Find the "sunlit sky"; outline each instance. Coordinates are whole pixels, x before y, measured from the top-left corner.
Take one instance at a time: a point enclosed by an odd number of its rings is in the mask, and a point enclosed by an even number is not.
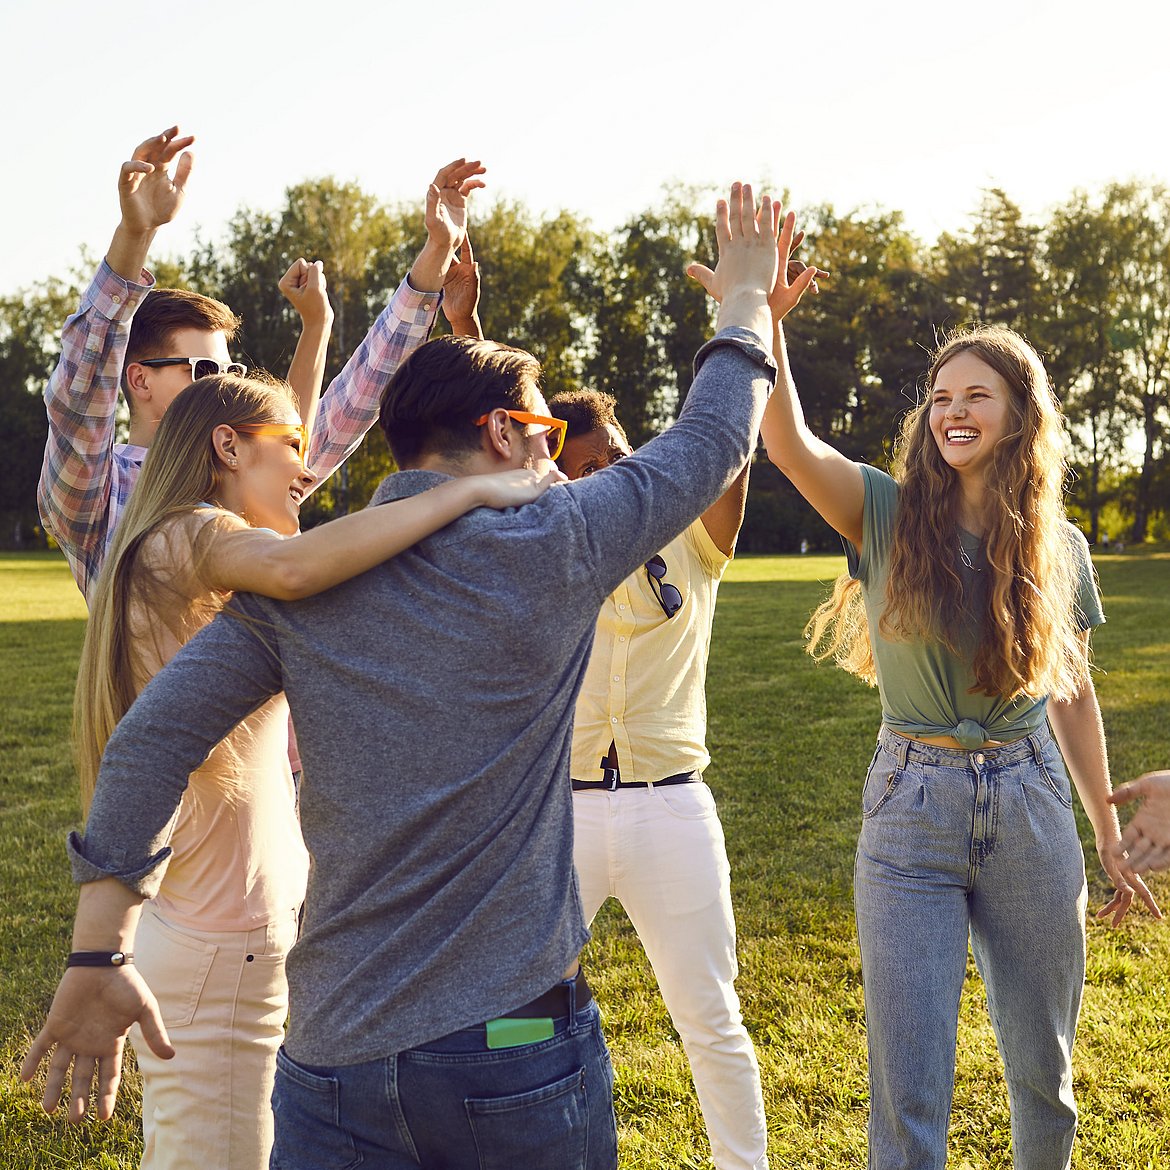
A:
[[[608,228],[656,202],[666,184],[725,185],[737,177],[789,188],[795,206],[830,201],[839,209],[897,207],[924,240],[963,224],[985,186],[1001,186],[1034,217],[1081,186],[1094,190],[1115,177],[1170,181],[1170,8],[1156,0],[990,0],[959,5],[940,0],[712,3],[597,0],[572,5],[530,0],[419,2],[352,0],[191,0],[187,3],[0,0],[3,177],[0,199],[6,229],[0,255],[0,295],[72,269],[85,247],[100,256],[117,221],[116,177],[120,163],[143,138],[173,123],[196,135],[196,165],[181,218],[160,233],[155,254],[183,254],[198,231],[214,239],[240,204],[275,210],[287,185],[330,173],[388,201],[419,198],[439,165],[462,154],[485,160],[491,194],[524,201],[537,213],[569,208]]]

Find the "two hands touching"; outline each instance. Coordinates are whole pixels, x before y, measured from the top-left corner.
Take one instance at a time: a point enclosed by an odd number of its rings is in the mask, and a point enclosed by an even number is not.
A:
[[[759,334],[766,340],[772,328],[798,305],[806,292],[819,293],[819,280],[829,278],[828,272],[794,258],[793,254],[803,243],[805,233],[796,231],[794,213],[783,214],[782,206],[765,194],[756,209],[751,185],[735,183],[728,200],[718,200],[716,211],[716,233],[720,257],[715,270],[694,261],[685,269],[721,306],[719,328],[742,322],[725,319],[728,297],[751,298],[762,292],[770,315],[770,328]]]

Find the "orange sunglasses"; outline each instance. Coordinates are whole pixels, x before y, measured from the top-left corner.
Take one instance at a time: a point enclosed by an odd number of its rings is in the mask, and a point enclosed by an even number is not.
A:
[[[550,458],[555,461],[563,448],[567,430],[568,422],[564,420],[523,411],[505,410],[508,417],[517,422],[545,426],[549,449]],[[490,412],[475,420],[474,426],[486,425],[490,417]]]
[[[232,428],[238,432],[263,436],[268,435],[284,436],[295,435],[299,437],[299,442],[295,448],[304,468],[308,445],[308,427],[304,424],[258,424],[239,424]]]

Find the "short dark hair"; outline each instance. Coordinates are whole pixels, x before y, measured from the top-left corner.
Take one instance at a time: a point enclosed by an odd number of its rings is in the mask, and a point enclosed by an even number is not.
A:
[[[456,457],[479,449],[481,433],[474,420],[497,408],[522,410],[530,408],[533,394],[538,387],[541,365],[531,353],[501,343],[465,337],[444,336],[419,347],[389,379],[381,398],[380,425],[398,467],[412,466],[423,454],[434,453]]]
[[[126,350],[125,365],[151,357],[167,356],[163,351],[169,347],[176,331],[188,328],[209,332],[222,332],[229,343],[235,338],[242,321],[226,304],[187,290],[173,289],[155,289],[148,294],[133,316]]]
[[[615,413],[617,402],[614,396],[606,392],[589,389],[578,389],[559,393],[548,400],[551,415],[567,422],[566,440],[610,426],[614,427],[628,443],[628,438]]]

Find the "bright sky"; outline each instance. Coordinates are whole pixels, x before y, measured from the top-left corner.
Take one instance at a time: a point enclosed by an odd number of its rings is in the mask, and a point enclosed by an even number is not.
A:
[[[1159,0],[991,0],[962,4],[938,0],[824,0],[799,6],[779,0],[653,3],[648,0],[449,0],[429,3],[398,0],[193,0],[185,5],[143,0],[0,0],[2,156],[0,295],[73,267],[83,245],[101,255],[117,220],[116,180],[119,164],[140,140],[175,122],[197,136],[195,168],[182,218],[159,233],[158,254],[184,253],[196,228],[214,239],[240,204],[275,210],[287,185],[323,174],[354,181],[382,200],[419,199],[438,166],[461,154],[485,160],[491,192],[545,212],[567,207],[608,228],[653,204],[668,183],[724,186],[737,177],[789,188],[796,206],[829,200],[842,210],[879,205],[900,209],[924,239],[961,226],[985,186],[1000,185],[1032,216],[1065,199],[1077,185],[1093,189],[1114,178],[1170,180],[1169,8]]]

